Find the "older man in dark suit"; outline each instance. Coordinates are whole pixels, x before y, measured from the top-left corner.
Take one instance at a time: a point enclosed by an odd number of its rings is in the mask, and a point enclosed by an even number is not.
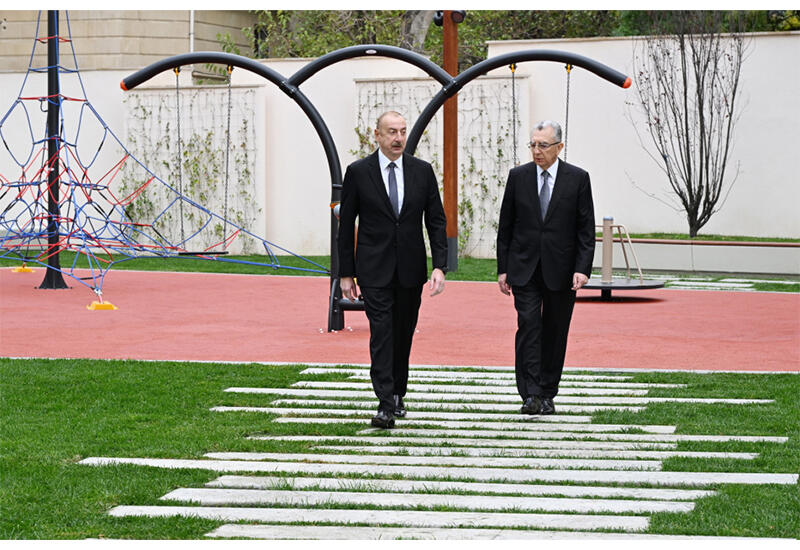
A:
[[[565,357],[568,333],[577,290],[587,283],[590,275],[595,245],[595,227],[593,203],[589,176],[587,171],[557,159],[563,147],[561,126],[556,122],[542,121],[533,129],[529,143],[534,161],[512,169],[509,174],[500,213],[497,241],[498,284],[502,293],[508,295],[513,293],[518,325],[515,342],[515,367],[517,387],[523,402],[521,414],[555,414],[553,399],[557,394]]]
[[[431,295],[438,295],[444,288],[447,253],[446,221],[436,179],[431,165],[404,152],[406,140],[406,122],[398,112],[388,111],[378,118],[375,131],[378,151],[348,166],[343,182],[338,236],[339,272],[342,295],[353,301],[359,294],[353,277],[357,278],[370,326],[371,381],[379,401],[378,412],[371,422],[374,427],[389,428],[394,427],[394,416],[406,416],[404,400],[408,378],[409,357],[421,302],[422,289],[427,279],[427,258],[422,229],[423,219],[429,237],[433,267],[430,282]],[[358,216],[358,238],[354,254],[354,232]]]

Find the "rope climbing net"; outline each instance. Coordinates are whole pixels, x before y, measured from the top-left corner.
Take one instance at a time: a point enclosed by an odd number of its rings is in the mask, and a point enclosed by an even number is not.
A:
[[[52,65],[41,66],[42,49],[52,37],[40,36],[40,14],[29,65],[17,98],[0,120],[0,258],[52,267],[51,256],[66,252],[58,269],[65,275],[89,288],[102,298],[103,281],[110,268],[120,262],[143,257],[187,257],[226,262],[243,263],[327,274],[326,268],[252,233],[239,222],[228,219],[228,192],[230,144],[230,85],[227,90],[228,116],[224,170],[218,176],[219,184],[211,187],[224,191],[224,213],[220,215],[203,206],[209,202],[188,196],[183,188],[184,174],[178,174],[179,189],[167,182],[173,174],[167,174],[164,179],[137,159],[109,127],[88,99],[78,68],[67,16],[66,21],[67,36],[56,36],[59,46],[68,45],[70,56],[57,56],[58,94],[42,95]],[[264,262],[225,257],[234,242],[244,237],[260,245],[265,256]],[[48,135],[46,117],[49,104],[59,105],[58,130]],[[155,187],[163,199],[151,210],[136,208]],[[281,256],[290,256],[301,260],[290,262],[303,267],[281,265]],[[182,140],[178,131],[174,145],[180,155]],[[58,197],[56,211],[47,204],[52,197]],[[61,61],[65,57],[72,63],[68,66]],[[136,214],[147,211],[147,219]],[[48,148],[53,140],[57,148]]]

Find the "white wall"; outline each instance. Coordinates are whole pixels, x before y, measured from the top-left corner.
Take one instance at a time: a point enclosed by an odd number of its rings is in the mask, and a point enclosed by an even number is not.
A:
[[[742,97],[747,103],[737,129],[733,162],[741,162],[741,173],[725,206],[701,232],[780,237],[800,237],[800,182],[797,169],[800,83],[796,57],[800,50],[800,32],[754,36],[743,70]],[[233,84],[258,87],[257,102],[261,102],[254,116],[257,145],[256,185],[264,198],[264,228],[251,228],[268,240],[302,254],[328,254],[330,181],[326,158],[316,133],[298,106],[277,87],[246,71],[234,70]],[[597,220],[609,214],[633,232],[687,232],[685,217],[633,187],[631,180],[657,194],[666,189],[666,179],[640,145],[632,124],[625,118],[626,102],[635,100],[634,89],[623,90],[579,68],[572,72],[568,160],[587,169],[592,177]],[[349,152],[358,147],[355,129],[358,119],[357,82],[367,79],[409,79],[426,77],[422,71],[401,61],[361,57],[325,69],[300,86],[327,123],[336,144],[343,171],[356,157]],[[518,76],[526,81],[528,95],[522,102],[531,122],[544,118],[563,120],[565,72],[561,63],[534,62],[519,64]],[[489,54],[493,56],[515,50],[542,48],[572,51],[595,59],[624,72],[631,72],[632,39],[560,40],[490,43]],[[128,73],[117,71],[89,71],[82,73],[89,100],[117,135],[123,138],[125,118],[119,81]],[[19,73],[0,73],[0,118],[16,98],[24,75]],[[305,65],[309,60],[264,60],[265,65],[287,77]],[[150,87],[175,85],[171,71],[145,85]],[[7,176],[12,166],[0,156],[0,174]],[[509,77],[509,69],[497,69],[491,75]],[[524,121],[520,139],[526,142],[527,126]],[[29,140],[28,135],[6,137]]]
[[[735,129],[734,146],[729,164],[733,169],[739,163],[740,172],[724,207],[701,229],[701,233],[777,237],[800,237],[800,172],[795,167],[800,145],[800,73],[797,69],[800,50],[800,32],[753,35],[740,79],[743,113]],[[650,197],[636,186],[663,198],[669,197],[667,178],[642,147],[634,127],[625,115],[631,111],[645,144],[649,145],[649,135],[643,125],[643,118],[626,104],[636,101],[635,83],[626,91],[582,69],[574,68],[571,76],[568,160],[587,169],[591,174],[597,221],[601,224],[603,216],[612,216],[632,232],[688,232],[685,215]],[[635,78],[633,71],[633,39],[625,38],[489,42],[489,57],[519,50],[543,48],[573,52],[592,58]],[[548,118],[564,121],[566,72],[562,63],[531,62],[521,64],[518,72],[531,76],[530,97],[532,122]]]

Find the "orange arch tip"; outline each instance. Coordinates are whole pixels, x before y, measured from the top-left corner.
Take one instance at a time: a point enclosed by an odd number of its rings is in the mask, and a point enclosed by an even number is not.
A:
[[[627,77],[625,81],[622,86],[622,87],[626,89],[630,87],[632,83],[631,78],[629,77]]]
[[[127,87],[126,86],[124,80],[120,82],[120,86],[123,91],[128,91]]]

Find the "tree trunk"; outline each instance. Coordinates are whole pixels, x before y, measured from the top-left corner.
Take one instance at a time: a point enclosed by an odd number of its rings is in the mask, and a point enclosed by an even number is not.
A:
[[[420,53],[424,53],[424,44],[430,24],[432,23],[435,11],[431,10],[407,10],[403,16],[403,34],[401,47]]]

